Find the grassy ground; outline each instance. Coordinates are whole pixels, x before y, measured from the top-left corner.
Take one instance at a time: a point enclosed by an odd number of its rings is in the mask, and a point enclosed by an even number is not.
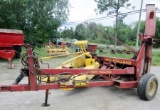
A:
[[[126,54],[121,54],[115,53],[117,54],[111,54],[109,51],[105,50],[104,49],[104,53],[99,53],[99,48],[96,52],[98,55],[103,56],[113,57],[122,58],[132,58],[133,56],[133,54],[130,55]],[[153,50],[152,65],[155,66],[159,66],[160,64],[160,49],[153,49]],[[42,48],[35,48],[34,50],[37,54],[38,52],[39,58],[44,57],[48,56],[47,55],[46,49],[44,47]],[[73,56],[69,56],[67,57],[63,57],[64,60],[67,60],[71,58]],[[75,49],[68,49],[70,53],[74,53],[75,51]],[[6,60],[0,59],[0,62],[6,62]],[[22,52],[22,53],[26,53],[24,52],[26,51],[23,47]],[[18,61],[20,60],[14,59],[14,61]]]
[[[119,54],[116,52],[115,54],[111,54],[110,50],[105,49],[105,51],[104,49],[102,53],[98,52],[101,50],[99,49],[97,49],[96,53],[100,56],[114,57],[117,58],[128,58],[128,59],[133,57],[133,54]]]
[[[130,54],[121,54],[115,53],[117,54],[111,54],[109,51],[105,50],[104,53],[99,53],[99,50],[98,50],[95,52],[99,54],[98,55],[111,57],[126,58],[132,58],[133,56],[133,54],[129,55]],[[155,66],[159,66],[160,64],[160,49],[153,49],[153,50],[152,65]],[[35,51],[36,52],[40,55],[38,56],[41,57],[47,56],[47,52],[46,52],[45,48],[36,48]],[[69,49],[70,53],[74,53],[75,50],[73,49]],[[66,59],[68,59],[67,56]],[[63,59],[65,58],[64,56]]]
[[[157,66],[160,65],[160,49],[153,49],[153,51],[152,64],[153,66]]]

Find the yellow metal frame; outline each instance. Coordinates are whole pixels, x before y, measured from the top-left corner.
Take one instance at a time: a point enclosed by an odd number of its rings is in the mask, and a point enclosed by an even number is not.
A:
[[[70,68],[70,69],[74,68],[91,69],[98,69],[99,67],[99,63],[95,61],[95,60],[90,53],[91,52],[87,52],[85,46],[86,48],[86,46],[88,42],[87,40],[83,41],[78,41],[74,42],[74,45],[79,47],[80,48],[80,52],[76,52],[74,58],[71,59],[62,63],[63,64],[59,67],[57,67],[57,69]],[[49,79],[52,81],[58,80],[59,78],[63,78],[67,77],[68,80],[68,78],[70,79],[66,82],[60,82],[61,86],[63,87],[67,85],[72,85],[76,87],[79,86],[86,86],[88,81],[92,79],[95,75],[71,75],[69,76],[61,75],[58,77],[54,77]],[[47,78],[45,80],[47,83]],[[69,90],[70,90],[74,88],[70,88]]]
[[[74,42],[74,45],[80,47],[81,52],[84,53],[86,52],[86,50],[85,46],[87,45],[88,41],[86,40],[82,41],[78,41]]]

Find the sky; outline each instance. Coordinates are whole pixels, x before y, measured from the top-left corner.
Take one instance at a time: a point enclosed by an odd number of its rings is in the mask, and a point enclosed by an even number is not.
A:
[[[66,27],[70,28],[71,27],[75,28],[78,23],[77,22],[75,24],[75,20],[76,21],[80,21],[79,23],[84,22],[85,20],[97,18],[103,17],[108,15],[106,13],[105,11],[103,14],[99,14],[97,15],[95,11],[93,10],[97,8],[97,6],[96,2],[93,1],[95,0],[69,0],[70,8],[70,13],[69,18],[66,24],[64,24],[59,28],[64,29],[64,27]],[[133,10],[131,7],[127,9],[125,8],[120,9],[121,13],[129,12],[129,11],[139,10],[141,5],[141,0],[129,0],[129,4],[130,2],[132,6],[135,6],[135,9]],[[138,12],[137,14],[128,15],[124,20],[125,23],[130,25],[131,24],[134,22],[138,21],[139,17],[139,16]],[[105,19],[97,21],[94,21],[94,22],[103,24],[105,26],[113,26],[113,25],[115,22],[115,18],[110,18],[112,19]],[[145,9],[147,3],[148,4],[155,4],[156,8],[160,9],[160,0],[143,0],[143,8],[141,9]],[[143,12],[141,18],[141,20],[145,20],[146,14],[147,13]],[[160,13],[156,13],[157,17],[160,17]],[[74,22],[74,23],[70,23],[73,22]]]

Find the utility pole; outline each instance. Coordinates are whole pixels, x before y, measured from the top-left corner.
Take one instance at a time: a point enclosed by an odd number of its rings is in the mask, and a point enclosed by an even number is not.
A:
[[[117,4],[116,15],[116,22],[115,35],[115,44],[114,49],[116,49],[117,41],[118,28],[118,16],[119,12],[118,14],[119,10],[119,0],[118,0]]]
[[[143,3],[143,0],[141,0],[141,4],[139,16],[139,20],[138,25],[137,32],[136,45],[136,49],[138,49],[139,45],[138,47],[139,36],[138,35],[140,31],[140,26],[141,16]]]

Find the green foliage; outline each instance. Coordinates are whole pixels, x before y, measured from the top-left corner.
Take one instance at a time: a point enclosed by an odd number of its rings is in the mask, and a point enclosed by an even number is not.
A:
[[[153,49],[153,51],[152,64],[153,66],[157,66],[160,65],[160,57],[159,59],[160,54],[159,49]]]
[[[95,0],[96,4],[97,2],[97,8],[99,8],[94,11],[100,10],[99,11],[99,13],[104,13],[102,12],[108,11],[107,15],[108,13],[108,15],[112,14],[117,13],[116,11],[120,9],[122,7],[127,7],[131,6],[131,4],[127,2],[130,0],[118,0],[118,3],[117,0]]]
[[[155,38],[157,39],[155,45],[154,46],[158,48],[159,46],[160,48],[160,18],[157,18],[156,25],[156,31]]]
[[[62,35],[63,33],[64,38],[71,38],[69,39],[75,38],[79,40],[84,40],[86,39],[90,41],[88,42],[96,43],[112,45],[114,45],[115,42],[109,38],[107,34],[108,34],[112,37],[114,37],[115,33],[116,32],[114,27],[112,26],[104,26],[101,24],[97,24],[93,22],[89,22],[91,23],[83,24],[82,23],[78,25],[77,26],[75,30],[70,28],[71,29],[67,29],[63,30]],[[135,46],[136,40],[136,36],[138,24],[138,22],[132,23],[132,25],[128,25],[122,22],[119,22],[118,24],[117,39],[122,42],[131,46]],[[157,25],[155,37],[156,39],[160,39],[160,18],[157,18]],[[141,25],[140,30],[141,33],[144,33],[145,29],[145,21],[141,21]],[[159,42],[160,40],[156,40],[156,45],[155,43],[154,47],[160,47],[160,43]],[[101,31],[99,31],[95,30],[97,29]]]
[[[127,8],[131,6],[131,3],[130,5],[129,0],[95,0],[95,1],[97,4],[97,9],[95,9],[95,11],[100,13],[100,14],[104,12],[107,12],[107,16],[108,15],[116,14],[116,18],[114,27],[115,29],[114,36],[117,40],[119,35],[119,37],[123,42],[126,40],[123,40],[129,36],[120,36],[120,32],[121,34],[126,33],[122,30],[121,29],[119,25],[121,22],[123,25],[123,19],[128,15],[126,14],[122,14],[119,10],[122,8]],[[115,45],[116,47],[117,43],[115,40]],[[134,8],[133,6],[132,8]]]
[[[75,38],[79,40],[83,40],[87,38],[86,28],[84,24],[80,24],[76,26],[75,33]]]
[[[1,0],[0,3],[0,28],[15,29],[20,29],[24,31],[25,35],[25,42],[30,43],[39,47],[49,40],[49,39],[57,36],[58,35],[57,30],[58,27],[67,20],[69,11],[68,10],[68,0],[43,0]]]
[[[119,22],[117,33],[117,39],[125,43],[127,43],[130,39],[132,31],[131,27],[125,24]]]
[[[97,4],[97,9],[94,10],[98,13],[99,12],[100,14],[106,12],[107,12],[107,16],[108,15],[116,14],[116,22],[115,26],[116,30],[118,28],[117,25],[118,27],[118,22],[123,22],[123,19],[128,15],[126,14],[122,14],[119,10],[122,8],[127,8],[131,6],[131,3],[130,5],[129,0],[94,0]],[[134,5],[132,8],[134,9]]]
[[[75,33],[74,32],[72,28],[68,29],[69,28],[65,28],[62,33],[62,37],[65,38],[73,39],[71,38],[73,38]]]
[[[156,22],[156,30],[155,37],[156,41],[154,45],[153,46],[157,48],[160,47],[160,27],[159,29],[160,25],[160,18],[157,17]],[[136,39],[136,35],[138,26],[138,21],[134,23],[133,22],[132,26],[129,27],[133,27],[130,37],[130,41],[134,41]],[[141,21],[140,25],[141,23],[140,29],[140,33],[144,33],[145,31],[145,21]]]

